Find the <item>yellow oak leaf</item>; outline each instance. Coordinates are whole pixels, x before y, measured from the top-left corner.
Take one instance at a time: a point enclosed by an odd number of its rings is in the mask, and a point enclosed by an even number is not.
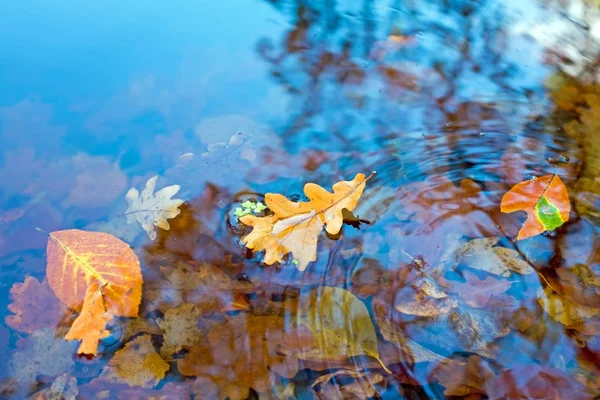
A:
[[[108,314],[105,309],[101,287],[97,282],[93,282],[87,288],[82,308],[80,314],[75,320],[65,337],[68,340],[82,340],[81,344],[78,350],[78,354],[91,354],[96,355],[99,340],[106,337],[110,334],[105,328],[106,323],[112,319],[112,315]]]
[[[296,266],[300,271],[305,270],[309,262],[316,260],[316,256],[318,237],[325,225],[328,233],[332,235],[339,234],[343,221],[343,209],[350,211],[354,209],[365,188],[366,183],[375,173],[367,177],[359,172],[352,181],[341,181],[333,185],[333,194],[315,183],[309,183],[305,185],[304,192],[310,201],[306,202],[294,202],[279,194],[268,193],[265,198],[265,203],[274,214],[266,217],[257,217],[253,215],[247,215],[240,218],[240,222],[253,227],[253,231],[242,239],[247,247],[255,251],[265,251],[264,263],[268,265],[281,261],[285,255],[291,252],[294,258]]]

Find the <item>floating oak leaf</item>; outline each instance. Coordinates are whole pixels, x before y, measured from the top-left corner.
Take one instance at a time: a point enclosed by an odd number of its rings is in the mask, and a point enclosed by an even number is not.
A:
[[[377,360],[386,371],[388,370],[381,361],[378,350],[376,332],[365,304],[350,292],[340,288],[324,286],[314,289],[301,297],[296,314],[296,324],[304,326],[312,332],[315,342],[314,348],[295,354],[298,358],[306,360],[324,360],[329,361],[344,360],[351,357],[367,355]]]
[[[538,301],[542,307],[555,321],[559,322],[569,329],[575,329],[582,333],[590,335],[596,335],[600,334],[600,325],[597,320],[600,316],[600,308],[583,305],[569,300],[562,295],[555,292],[550,286],[538,291]],[[597,323],[590,323],[595,319]]]
[[[97,282],[92,282],[87,289],[81,311],[79,315],[75,320],[65,338],[68,340],[82,340],[78,353],[83,354],[96,354],[99,340],[109,336],[110,332],[105,329],[106,323],[112,319],[112,315],[108,314],[104,306],[104,300],[101,289]]]
[[[145,189],[140,194],[136,188],[131,188],[127,193],[125,197],[129,205],[125,213],[128,222],[131,223],[139,222],[142,227],[147,233],[150,239],[154,240],[156,236],[155,226],[169,231],[170,226],[167,220],[175,217],[180,213],[179,206],[183,204],[183,200],[171,199],[180,189],[180,185],[172,185],[164,188],[154,193],[156,182],[159,176],[154,176],[147,181]]]
[[[139,386],[147,388],[151,388],[157,385],[169,369],[169,364],[165,362],[155,350],[149,335],[143,335],[129,342],[112,357],[100,376],[100,378],[114,383],[125,383],[131,386]]]
[[[263,217],[247,215],[240,218],[240,222],[253,227],[253,231],[242,239],[247,247],[255,251],[265,250],[264,262],[268,265],[283,261],[283,256],[291,252],[297,268],[302,271],[306,268],[309,262],[316,260],[317,245],[318,237],[326,224],[327,234],[334,235],[339,234],[343,221],[343,209],[353,210],[364,190],[366,183],[373,175],[367,177],[360,173],[351,181],[341,181],[333,185],[333,193],[328,192],[320,186],[313,183],[306,184],[304,189],[305,195],[309,198],[309,202],[293,202],[279,194],[268,193],[265,198],[265,202],[274,215]]]
[[[165,314],[163,319],[156,320],[158,324],[164,331],[163,340],[163,344],[161,348],[161,356],[167,359],[173,354],[184,348],[189,348],[200,340],[206,333],[202,331],[199,327],[200,318],[202,311],[196,304],[185,303],[178,307],[168,310]]]
[[[133,250],[124,242],[111,235],[98,232],[87,232],[79,230],[66,230],[50,233],[47,249],[47,277],[50,286],[61,302],[77,312],[83,305],[85,310],[102,314],[106,312],[116,316],[137,317],[141,299],[142,279],[140,264]],[[84,346],[80,348],[95,354],[96,350],[93,346]],[[95,284],[99,286],[92,293],[87,293],[89,286]],[[72,337],[80,338],[86,333],[82,330],[76,335],[74,330]],[[78,318],[82,321],[91,317],[81,314]],[[95,321],[103,317],[93,316]]]
[[[526,211],[528,216],[517,236],[517,241],[543,233],[545,231],[551,231],[559,227],[569,219],[570,205],[567,189],[558,175],[546,175],[533,180],[526,181],[519,183],[503,196],[501,204],[501,211],[505,213],[511,213],[517,211]]]
[[[20,339],[17,343],[17,349],[11,357],[8,363],[8,371],[16,380],[20,385],[32,385],[35,381],[36,376],[41,375],[45,375],[55,377],[70,370],[74,366],[73,357],[77,344],[55,337],[54,330],[47,328],[43,328],[34,332],[27,339]]]
[[[313,389],[320,388],[316,393],[318,399],[337,399],[341,400],[348,399],[366,399],[378,396],[379,391],[376,385],[384,383],[384,377],[380,374],[372,372],[340,370],[338,371],[323,375],[316,379],[311,386]],[[340,380],[343,381],[350,379],[350,382],[340,383]],[[381,389],[385,389],[384,385]]]
[[[10,295],[13,302],[8,305],[8,310],[15,314],[6,317],[5,321],[8,326],[17,331],[30,334],[37,330],[46,327],[55,330],[68,310],[58,299],[52,291],[46,279],[41,283],[35,278],[28,276],[23,283],[15,283],[11,288]]]
[[[522,274],[529,274],[534,272],[533,268],[521,258],[518,252],[514,250],[502,247],[492,247],[499,242],[499,237],[487,237],[474,239],[465,244],[458,250],[457,255],[458,260],[469,267],[475,269],[483,270],[492,274],[503,276],[510,276],[512,271]]]
[[[434,368],[431,373],[431,377],[438,380],[441,385],[445,387],[444,395],[449,396],[464,396],[487,393],[485,389],[487,381],[495,377],[495,375],[485,360],[478,356],[474,355],[469,357],[466,361],[457,359],[447,360],[441,363]]]
[[[482,308],[487,304],[492,296],[500,295],[511,287],[511,283],[506,280],[499,280],[489,276],[484,279],[480,279],[474,274],[468,271],[464,271],[463,275],[466,281],[465,283],[456,282],[452,282],[453,286],[453,291],[457,292],[463,301],[470,306],[476,308]]]

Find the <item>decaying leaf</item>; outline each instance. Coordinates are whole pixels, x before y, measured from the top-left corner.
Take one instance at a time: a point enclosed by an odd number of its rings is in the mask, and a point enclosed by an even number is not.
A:
[[[122,336],[121,340],[126,343],[131,338],[140,334],[159,335],[163,335],[164,331],[160,328],[154,319],[138,318],[132,319],[122,319],[118,322],[121,324]]]
[[[538,302],[547,313],[556,321],[564,325],[570,329],[575,329],[582,333],[592,335],[600,334],[599,328],[600,324],[587,324],[588,320],[600,317],[600,308],[596,307],[592,307],[576,303],[569,300],[563,296],[555,292],[551,287],[547,287],[538,291]]]
[[[274,215],[262,217],[247,215],[240,218],[240,222],[253,227],[253,231],[242,239],[247,247],[255,251],[265,251],[264,263],[270,265],[276,262],[282,262],[285,255],[291,252],[294,258],[296,267],[301,271],[305,270],[309,262],[316,260],[317,245],[318,237],[326,224],[327,234],[334,235],[339,234],[343,221],[342,209],[353,210],[364,190],[366,183],[373,175],[368,177],[360,173],[351,181],[342,181],[333,185],[333,194],[318,185],[311,183],[306,184],[304,188],[305,195],[309,198],[309,202],[293,202],[282,195],[269,193],[265,196],[265,202]]]
[[[468,271],[464,271],[463,275],[466,281],[465,283],[453,282],[453,290],[458,293],[462,300],[468,305],[472,307],[479,308],[485,307],[492,296],[500,295],[511,287],[511,283],[506,280],[500,280],[489,276],[484,279],[480,279],[474,274]]]
[[[50,233],[47,249],[47,277],[50,286],[62,303],[74,310],[84,309],[91,312],[108,313],[115,316],[137,317],[139,305],[141,300],[142,278],[139,260],[131,248],[124,242],[111,235],[98,232],[87,232],[79,230],[65,230]],[[95,354],[97,349],[88,342],[80,350]],[[73,332],[72,338],[83,338],[86,329],[77,333]],[[92,284],[98,285],[93,294],[85,295]],[[90,316],[80,314],[79,319],[87,320]],[[90,321],[82,322],[79,328],[85,327]],[[94,316],[94,321],[102,317]]]
[[[28,400],[76,400],[79,391],[76,378],[67,373],[64,373],[55,379],[50,388],[45,389],[37,393]]]
[[[298,358],[308,360],[343,360],[353,356],[367,355],[376,359],[387,372],[390,372],[381,361],[378,350],[376,332],[367,309],[363,302],[350,292],[340,288],[324,286],[313,290],[305,294],[300,300],[296,314],[296,324],[306,327],[313,333],[315,344],[313,349],[295,354]]]
[[[17,349],[11,357],[8,363],[8,370],[10,374],[18,382],[23,385],[32,385],[35,381],[36,376],[41,375],[45,375],[55,377],[70,370],[74,365],[73,357],[77,344],[60,338],[56,338],[53,330],[48,328],[43,328],[32,333],[28,338],[17,341]]]
[[[147,233],[150,239],[154,240],[156,236],[155,226],[165,230],[169,230],[170,226],[167,220],[175,217],[180,213],[179,206],[183,204],[183,200],[171,199],[180,189],[180,185],[172,185],[164,188],[154,193],[156,182],[159,176],[154,176],[147,181],[145,189],[140,194],[136,188],[131,188],[127,193],[125,197],[129,205],[125,213],[128,222],[131,223],[139,222],[142,227]]]
[[[551,231],[559,227],[569,219],[570,205],[567,189],[558,175],[554,174],[540,177],[536,179],[522,182],[517,184],[508,192],[503,196],[501,204],[501,211],[505,213],[511,213],[517,211],[526,211],[528,216],[517,236],[517,241],[543,233],[545,231]]]
[[[510,276],[512,271],[521,274],[529,274],[534,272],[533,268],[525,261],[521,259],[519,253],[514,250],[502,247],[492,247],[499,242],[499,237],[487,237],[474,239],[465,244],[458,251],[456,255],[459,262],[471,268],[485,271],[496,275],[505,276]]]
[[[396,305],[396,310],[406,314],[429,317],[437,316],[448,312],[457,306],[457,300],[448,296],[445,292],[432,278],[425,276],[402,288],[397,292],[394,301]]]
[[[100,286],[97,282],[92,282],[88,287],[80,314],[74,322],[65,337],[68,340],[82,340],[81,344],[78,350],[79,354],[96,354],[99,340],[109,336],[110,332],[105,329],[106,323],[112,319],[112,315],[108,314],[104,306],[104,300]]]
[[[155,350],[149,335],[142,335],[129,342],[112,357],[107,365],[101,373],[100,378],[113,383],[125,383],[131,386],[138,386],[147,388],[151,388],[157,385],[169,369],[169,364],[165,362]]]
[[[37,330],[46,327],[55,330],[68,310],[58,299],[49,287],[47,280],[45,280],[41,283],[35,278],[28,276],[23,283],[15,283],[11,288],[10,295],[13,302],[8,305],[8,310],[15,314],[6,317],[5,321],[8,326],[17,331],[30,334]]]
[[[504,324],[504,322],[484,311],[480,310],[464,308],[459,308],[448,313],[448,325],[456,336],[463,350],[479,354],[485,357],[491,358],[495,357],[494,351],[488,346],[494,341],[509,334],[510,328]]]
[[[176,308],[168,310],[165,314],[163,319],[158,319],[157,322],[160,327],[165,333],[163,336],[163,345],[161,348],[161,356],[167,359],[173,354],[184,348],[189,348],[200,340],[206,333],[199,328],[199,323],[202,312],[201,308],[193,304],[185,303]]]
[[[204,391],[212,393],[209,397],[220,399],[242,400],[248,397],[250,388],[260,393],[269,392],[276,381],[276,373],[290,379],[298,372],[298,362],[295,357],[280,355],[279,349],[284,349],[288,352],[312,346],[312,339],[305,331],[286,325],[285,317],[272,315],[266,316],[241,315],[224,323],[212,326],[205,339],[195,344],[184,358],[178,361],[178,368],[182,375],[199,377],[196,384],[202,386]]]
[[[378,395],[378,390],[375,385],[380,384],[384,382],[384,377],[380,374],[372,372],[356,371],[340,370],[335,372],[323,375],[316,379],[311,386],[314,388],[320,387],[317,393],[317,397],[321,399],[334,399],[338,400],[353,399],[366,399],[374,397]],[[344,383],[339,383],[340,380],[350,380],[350,382]]]
[[[375,320],[383,337],[388,341],[394,344],[398,349],[402,351],[401,361],[412,364],[422,362],[435,362],[444,360],[446,358],[429,350],[407,337],[400,327],[395,325],[392,319],[385,312],[385,307],[381,304],[377,305],[382,299],[376,299],[373,304]]]
[[[587,393],[584,387],[563,371],[534,363],[528,364],[518,364],[512,368],[503,370],[496,376],[492,379],[488,380],[486,388],[490,399],[566,399],[589,400],[597,397]]]
[[[296,384],[293,382],[289,382],[284,385],[281,381],[281,379],[278,379],[271,391],[259,394],[259,400],[296,400],[297,398],[295,391]]]
[[[578,115],[578,119],[573,119],[564,125],[564,131],[575,140],[584,153],[585,161],[576,183],[574,196],[576,200],[575,206],[580,215],[599,216],[598,209],[600,198],[600,176],[598,172],[600,168],[600,134],[598,136],[600,108],[600,97],[598,93],[598,83],[591,85],[578,81],[573,83],[580,88],[578,95],[579,105],[575,110]]]
[[[486,394],[485,388],[487,381],[495,377],[495,375],[487,363],[481,357],[474,355],[465,360],[454,359],[445,361],[436,366],[431,372],[431,376],[439,381],[440,384],[445,387],[444,395],[449,396],[466,396],[476,394]]]

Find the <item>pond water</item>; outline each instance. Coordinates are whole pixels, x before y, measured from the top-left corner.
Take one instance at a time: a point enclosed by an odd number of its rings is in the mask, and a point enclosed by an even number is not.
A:
[[[0,143],[0,393],[2,398],[67,399],[252,399],[481,398],[590,399],[600,395],[600,123],[600,9],[593,1],[433,0],[261,0],[105,2],[82,5],[61,1],[5,2],[0,6]],[[516,184],[545,176],[559,176],[569,194],[568,221],[554,230],[516,240],[527,216],[525,212],[501,213],[502,196]],[[307,201],[317,193],[309,182],[326,188],[358,177],[350,196],[365,190],[339,232],[327,210],[355,206],[345,198],[331,200],[329,208],[302,208],[281,218],[286,200]],[[141,192],[155,175],[157,190],[179,184],[168,218],[154,228],[152,212],[141,229],[148,202],[132,206],[130,187]],[[246,246],[256,217],[271,221],[268,246],[284,256],[280,260]],[[97,355],[78,355],[79,340],[64,340],[79,328]],[[119,278],[130,281],[115,301],[110,293]],[[119,273],[111,270],[111,262],[123,265],[124,253],[135,260]],[[84,232],[106,232],[124,241],[114,241]],[[296,228],[296,233],[277,242],[273,237]],[[167,201],[150,200],[150,208],[166,207]]]

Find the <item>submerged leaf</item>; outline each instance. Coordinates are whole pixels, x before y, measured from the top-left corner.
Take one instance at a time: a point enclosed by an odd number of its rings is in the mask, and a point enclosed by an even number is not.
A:
[[[52,384],[51,387],[37,393],[29,400],[76,400],[79,391],[76,378],[67,373],[64,373],[56,378]]]
[[[351,293],[343,289],[334,287],[320,287],[311,291],[301,298],[296,317],[296,323],[307,328],[314,334],[315,348],[296,354],[298,358],[308,360],[344,360],[350,357],[365,355],[375,358],[385,370],[389,372],[380,359],[377,344],[376,332],[365,304]]]
[[[167,359],[173,354],[184,348],[188,348],[195,344],[206,334],[199,329],[199,322],[202,310],[194,304],[185,303],[178,307],[167,311],[164,316],[164,319],[158,319],[157,323],[165,332],[163,339],[163,345],[161,348],[161,355]]]
[[[529,274],[534,272],[533,268],[525,261],[521,259],[519,253],[514,250],[502,247],[492,247],[499,242],[499,237],[488,237],[474,239],[465,244],[458,250],[457,255],[458,260],[469,267],[475,269],[483,270],[492,274],[503,276],[510,276],[512,271],[522,274]]]
[[[236,305],[241,299],[239,295],[252,292],[254,284],[249,282],[233,280],[218,267],[212,264],[178,262],[172,266],[159,268],[159,274],[157,278],[146,283],[143,288],[143,296],[144,300],[143,307],[145,313],[158,310],[164,313],[185,303],[193,303],[200,307],[204,315],[224,309],[240,308],[241,304]]]
[[[431,377],[437,379],[441,385],[445,387],[444,395],[449,396],[463,396],[479,394],[485,394],[487,381],[493,379],[495,375],[487,363],[480,357],[476,355],[469,357],[466,361],[457,359],[447,360],[436,366],[431,373]]]
[[[465,303],[474,308],[482,308],[487,304],[492,296],[499,295],[503,293],[511,287],[511,283],[506,280],[499,280],[489,276],[484,279],[480,279],[474,274],[468,271],[464,271],[463,275],[466,280],[466,283],[453,282],[453,290],[456,291]]]
[[[564,325],[570,329],[575,329],[585,334],[599,334],[598,329],[588,330],[593,329],[594,325],[586,326],[586,324],[591,318],[600,317],[600,308],[588,306],[576,303],[567,299],[563,296],[555,292],[550,286],[538,291],[538,302],[547,313],[556,321]]]
[[[422,362],[434,362],[446,359],[440,355],[429,350],[409,338],[402,329],[401,327],[396,325],[390,315],[386,314],[386,307],[382,303],[382,299],[375,299],[373,302],[373,309],[376,322],[382,335],[385,339],[393,344],[402,351],[402,361],[412,364]]]
[[[323,375],[316,379],[311,386],[314,388],[320,385],[320,389],[317,393],[317,397],[321,399],[366,399],[378,396],[378,390],[375,385],[380,384],[384,381],[384,377],[380,374],[371,372],[340,370],[338,371]],[[339,383],[339,379],[353,378],[353,381],[343,384]]]
[[[257,217],[253,215],[246,215],[240,218],[240,222],[253,227],[253,231],[242,239],[247,247],[255,251],[265,250],[264,262],[268,265],[278,262],[282,262],[285,255],[291,252],[295,261],[295,266],[301,271],[305,270],[309,262],[316,260],[318,237],[325,225],[328,234],[335,235],[339,233],[343,223],[343,208],[351,211],[355,208],[367,182],[373,175],[367,177],[360,172],[352,181],[341,181],[333,185],[333,193],[329,192],[320,186],[313,183],[306,184],[304,189],[305,195],[309,198],[309,202],[293,202],[281,195],[269,193],[265,198],[266,206],[272,211],[273,215],[262,217]]]
[[[199,377],[195,384],[201,387],[204,397],[220,399],[241,400],[248,398],[250,388],[262,393],[270,391],[277,380],[277,374],[289,378],[294,377],[298,371],[298,361],[295,357],[281,355],[279,350],[311,347],[311,340],[303,330],[286,326],[285,317],[272,315],[266,316],[244,315],[243,314],[226,322],[213,324],[206,337],[194,345],[186,356],[177,363],[178,368],[182,375]]]
[[[128,343],[112,357],[100,376],[101,378],[114,383],[125,383],[131,386],[138,386],[149,388],[156,386],[164,376],[169,369],[169,364],[165,362],[155,350],[149,335],[142,335]]]
[[[410,285],[402,287],[396,294],[394,301],[397,311],[407,314],[428,317],[438,316],[447,313],[458,305],[457,300],[448,296],[442,288],[430,277],[425,277],[417,280]]]
[[[495,354],[489,346],[494,341],[509,334],[510,328],[506,325],[494,315],[481,310],[463,308],[454,310],[448,314],[448,324],[457,338],[463,350],[476,353],[489,358],[494,358]]]
[[[150,239],[154,240],[156,236],[155,226],[169,231],[170,226],[167,220],[175,217],[180,213],[179,206],[183,204],[183,200],[175,199],[171,199],[180,189],[180,185],[172,185],[164,188],[155,193],[154,192],[155,187],[158,176],[154,176],[147,181],[145,189],[140,194],[136,188],[131,188],[127,193],[125,197],[129,205],[125,213],[128,222],[131,223],[139,222],[142,227],[147,233]]]
[[[28,338],[17,341],[17,349],[10,359],[7,366],[9,372],[19,383],[27,385],[32,385],[37,375],[45,375],[54,377],[70,370],[74,365],[73,357],[77,344],[60,338],[55,337],[54,330],[47,328],[43,328],[34,332]]]
[[[17,331],[30,334],[39,329],[44,327],[56,329],[59,323],[67,311],[67,309],[59,300],[52,291],[46,279],[41,283],[35,278],[28,276],[23,283],[16,283],[11,287],[10,292],[12,303],[8,305],[8,310],[15,314],[6,317],[5,321],[8,326]]]
[[[517,184],[508,192],[503,197],[501,203],[501,211],[505,213],[511,213],[517,211],[526,211],[528,216],[517,236],[517,240],[520,240],[541,234],[545,231],[551,231],[559,227],[569,219],[570,205],[567,189],[558,175],[545,175],[536,179],[522,182]]]

